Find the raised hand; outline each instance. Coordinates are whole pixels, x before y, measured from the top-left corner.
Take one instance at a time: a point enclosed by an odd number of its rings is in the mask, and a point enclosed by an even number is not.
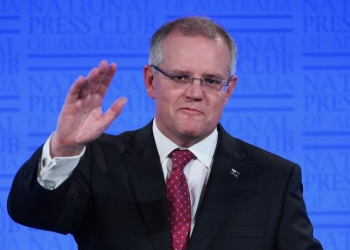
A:
[[[92,69],[87,77],[79,76],[70,89],[68,93],[64,104],[59,116],[56,131],[51,139],[50,147],[51,157],[60,156],[70,156],[77,155],[87,143],[91,142],[102,134],[116,118],[120,113],[126,102],[126,98],[122,97],[116,100],[108,110],[103,115],[101,106],[105,95],[116,71],[116,64],[112,62],[109,66],[107,61],[101,61],[98,67]]]

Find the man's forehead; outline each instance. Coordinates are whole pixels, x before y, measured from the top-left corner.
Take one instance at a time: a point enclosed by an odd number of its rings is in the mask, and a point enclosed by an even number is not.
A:
[[[178,65],[179,70],[185,70],[183,67],[189,68],[196,61],[200,60],[201,68],[205,71],[209,71],[206,73],[212,73],[212,65],[220,66],[217,64],[222,64],[225,70],[227,69],[227,66],[230,62],[230,55],[228,47],[223,40],[217,41],[200,35],[190,36],[185,35],[179,32],[174,32],[167,37],[164,41],[162,45],[163,62],[168,61],[173,69],[177,68]],[[204,69],[206,64],[208,64],[208,70],[205,70]],[[190,61],[192,63],[187,63]]]
[[[211,44],[215,46],[217,45],[222,46],[224,46],[225,50],[228,50],[224,52],[230,54],[229,48],[228,46],[223,39],[213,39],[206,37],[202,35],[186,35],[180,32],[172,32],[164,39],[161,45],[161,48],[164,52],[169,46],[173,47],[177,47],[179,48],[188,46],[188,44],[185,45],[186,42],[191,42],[199,46],[195,46],[195,49],[199,47],[203,44]]]
[[[192,38],[205,39],[213,41],[222,41],[222,39],[217,38],[213,38],[200,34],[186,34],[178,30],[176,30],[171,32],[165,37],[164,41],[169,40],[167,41],[174,39],[181,39]]]

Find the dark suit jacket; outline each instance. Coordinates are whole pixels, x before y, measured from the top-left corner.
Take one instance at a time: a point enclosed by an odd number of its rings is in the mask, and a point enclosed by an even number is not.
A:
[[[54,191],[43,189],[36,181],[38,163],[41,152],[40,147],[16,174],[8,200],[8,211],[13,220],[27,226],[73,235],[80,249],[119,249],[162,250],[171,249],[170,236],[168,225],[165,191],[165,183],[150,123],[142,129],[113,136],[104,134],[95,141],[89,144],[85,153],[70,178]],[[197,250],[206,249],[265,250],[270,249],[317,250],[323,248],[313,236],[313,229],[307,215],[302,195],[301,170],[296,164],[232,137],[219,125],[219,136],[211,172],[203,200],[198,210],[196,223],[187,249]],[[241,174],[237,177],[231,174],[232,167]]]

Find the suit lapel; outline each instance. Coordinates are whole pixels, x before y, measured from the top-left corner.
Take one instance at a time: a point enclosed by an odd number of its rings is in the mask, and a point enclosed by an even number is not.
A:
[[[124,156],[125,161],[129,172],[129,176],[135,197],[137,203],[148,231],[153,242],[155,249],[171,249],[170,233],[169,231],[165,193],[166,188],[165,185],[164,177],[154,139],[152,131],[152,122],[138,131],[133,139],[127,147]]]
[[[214,159],[209,179],[203,200],[201,205],[198,209],[196,223],[190,240],[188,249],[206,249],[218,231],[226,216],[233,204],[243,182],[247,169],[245,165],[241,162],[246,156],[234,138],[232,138],[219,124],[218,128],[219,132],[218,144],[214,155]],[[232,172],[232,168],[240,174],[236,178]]]
[[[124,157],[129,173],[130,182],[139,208],[155,248],[160,250],[171,249],[171,243],[168,223],[165,191],[166,189],[163,172],[161,166],[152,131],[152,122],[145,127],[139,130],[127,147],[125,152]],[[219,132],[218,144],[214,156],[214,160],[208,183],[203,200],[198,212],[195,226],[189,244],[188,249],[206,249],[218,231],[226,216],[233,204],[243,182],[247,169],[242,161],[246,157],[236,140],[231,137],[219,124],[218,128]],[[233,169],[240,174],[236,177],[230,173]]]

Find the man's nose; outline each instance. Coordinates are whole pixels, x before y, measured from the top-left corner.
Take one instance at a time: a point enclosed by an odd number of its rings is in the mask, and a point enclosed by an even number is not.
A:
[[[192,78],[191,83],[191,84],[186,90],[186,96],[187,96],[193,99],[202,99],[203,97],[202,83],[202,79],[198,78]]]

